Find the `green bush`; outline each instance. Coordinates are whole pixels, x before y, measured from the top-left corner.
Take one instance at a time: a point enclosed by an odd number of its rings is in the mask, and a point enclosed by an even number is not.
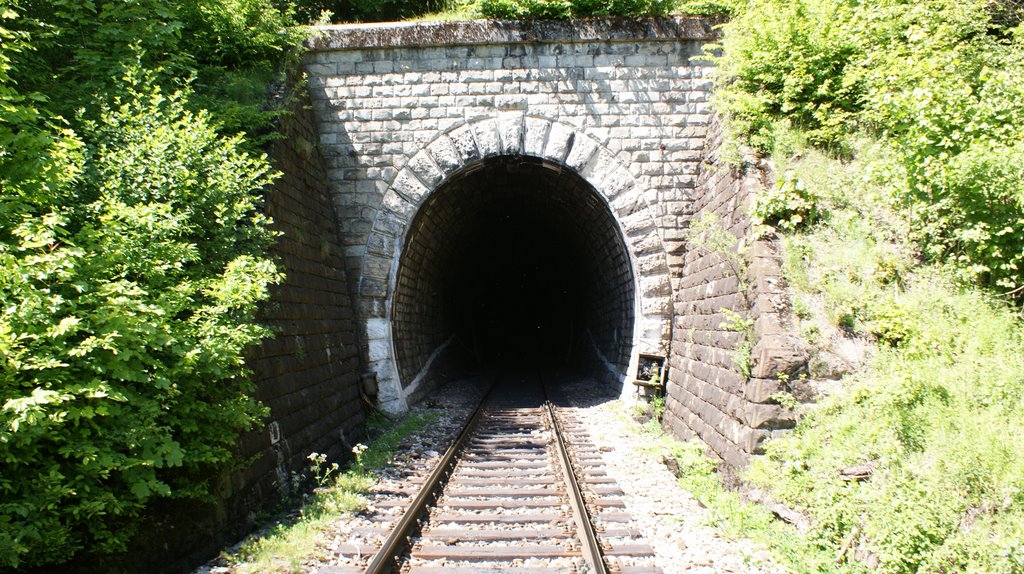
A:
[[[541,18],[562,19],[574,17],[605,16],[642,16],[667,14],[675,5],[674,0],[479,0],[479,12],[483,17],[490,18],[521,19],[528,18]]]
[[[944,0],[909,3],[899,0],[851,2],[755,0],[726,25],[719,66],[716,106],[729,117],[734,132],[764,152],[780,151],[780,125],[787,122],[802,130],[808,142],[844,157],[851,153],[853,140],[865,134],[883,141],[889,154],[874,169],[890,173],[891,200],[909,212],[920,250],[930,260],[954,263],[962,279],[1006,292],[1024,287],[1024,218],[1024,179],[1021,172],[1024,131],[1024,45],[1018,11],[1001,2]]]
[[[481,0],[479,7],[481,15],[487,18],[519,19],[526,18],[568,18],[572,16],[572,5],[570,0]]]
[[[316,21],[323,13],[330,13],[334,22],[371,21],[387,21],[418,16],[430,12],[449,8],[453,4],[462,3],[466,0],[295,0],[294,3],[299,19],[304,22]]]
[[[273,237],[257,208],[263,187],[272,180],[265,160],[238,152],[238,140],[218,137],[205,114],[188,113],[180,96],[164,97],[155,91],[127,91],[124,102],[101,112],[81,155],[74,157],[77,176],[62,196],[87,199],[79,205],[33,205],[29,196],[21,206],[36,207],[0,229],[0,346],[4,357],[0,379],[0,459],[5,469],[0,482],[0,563],[7,567],[64,561],[83,547],[100,553],[121,550],[133,533],[133,520],[154,496],[201,496],[206,490],[203,472],[229,459],[238,431],[251,427],[262,411],[251,396],[241,358],[244,349],[268,333],[252,322],[256,303],[267,297],[267,286],[279,278],[274,264],[263,255]]]
[[[745,7],[727,24],[722,56],[715,59],[720,69],[716,105],[732,119],[732,128],[760,150],[771,150],[775,142],[774,122],[783,117],[807,132],[808,141],[825,146],[838,146],[860,106],[861,92],[858,82],[849,80],[847,70],[857,56],[858,47],[845,32],[843,24],[854,15],[849,3],[824,0],[758,0]]]
[[[756,223],[769,225],[787,231],[792,231],[815,223],[822,215],[819,205],[819,200],[811,189],[800,178],[787,175],[782,176],[776,186],[765,193],[756,197],[751,209],[751,214]]]
[[[0,255],[0,513],[0,569],[63,563],[79,552],[105,553],[124,549],[148,503],[157,497],[207,497],[210,478],[233,460],[232,449],[238,434],[256,422],[263,410],[252,397],[242,358],[246,348],[269,333],[253,322],[254,310],[280,275],[266,252],[274,238],[260,209],[263,190],[274,179],[266,159],[242,136],[223,137],[224,121],[195,107],[196,96],[180,87],[207,65],[237,71],[250,64],[270,70],[294,37],[269,31],[283,21],[264,13],[258,23],[246,18],[271,6],[265,2],[76,2],[56,0],[49,2],[5,2],[0,14]],[[223,27],[218,47],[194,41],[186,10],[238,10],[241,24]],[[226,49],[237,55],[252,62],[235,65]],[[227,13],[205,15],[222,23]]]

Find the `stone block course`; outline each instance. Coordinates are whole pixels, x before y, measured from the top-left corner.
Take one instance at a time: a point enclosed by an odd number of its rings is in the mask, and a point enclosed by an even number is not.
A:
[[[749,241],[750,223],[745,214],[745,207],[770,177],[770,166],[752,159],[745,169],[723,165],[717,153],[722,141],[721,123],[715,118],[707,137],[700,162],[697,191],[689,207],[689,216],[696,219],[706,213],[714,214],[722,227],[734,235],[748,262],[743,282],[719,255],[696,249],[684,250],[674,303],[672,356],[666,413],[666,427],[679,436],[699,436],[730,465],[744,465],[750,456],[759,452],[765,439],[795,423],[793,413],[774,402],[772,395],[788,387],[775,377],[780,371],[795,377],[806,364],[806,353],[787,324],[780,259],[769,241]],[[731,320],[725,310],[730,310],[754,322],[748,334],[723,329]],[[738,366],[736,348],[743,343],[749,350],[749,373]]]

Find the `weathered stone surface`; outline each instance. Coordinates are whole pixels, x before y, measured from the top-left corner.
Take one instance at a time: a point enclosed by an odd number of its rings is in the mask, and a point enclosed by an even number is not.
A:
[[[547,139],[548,134],[552,126],[551,122],[545,119],[533,117],[528,117],[525,121],[524,154],[535,156],[542,157]]]
[[[477,146],[480,153],[481,157],[492,157],[500,154],[500,142],[498,132],[497,122],[493,120],[487,120],[473,123],[473,131],[476,137]]]
[[[415,175],[421,183],[430,188],[436,187],[444,177],[444,173],[439,169],[434,161],[426,151],[421,151],[414,156],[410,161],[408,167]]]
[[[551,128],[543,154],[543,157],[559,162],[564,161],[569,152],[574,136],[575,131],[572,127],[559,123],[555,123]]]
[[[794,380],[800,371],[805,371],[810,355],[808,350],[799,338],[782,334],[775,334],[768,336],[762,337],[753,348],[751,355],[751,376],[758,378],[765,378],[776,377],[783,373]]]
[[[683,250],[682,257],[670,257],[670,269],[678,279],[674,293],[673,318],[674,328],[666,418],[668,427],[681,436],[689,434],[678,430],[684,427],[704,440],[729,464],[742,465],[761,448],[764,439],[794,424],[793,414],[771,400],[773,393],[788,389],[775,377],[783,372],[793,381],[806,364],[807,354],[798,337],[792,336],[784,316],[787,311],[777,249],[767,241],[754,241],[746,248],[750,225],[744,209],[769,178],[765,172],[768,166],[752,162],[759,166],[746,174],[720,164],[717,151],[722,139],[718,120],[711,124],[697,180],[697,194],[683,211],[693,218],[713,214],[723,228],[737,237],[737,248],[748,262],[744,270],[731,267],[721,255],[702,249]],[[749,329],[738,324],[733,313],[753,324]],[[742,345],[749,349],[749,357],[737,352]]]
[[[418,202],[428,191],[425,185],[409,170],[402,170],[396,178],[392,188],[394,191],[414,204]]]

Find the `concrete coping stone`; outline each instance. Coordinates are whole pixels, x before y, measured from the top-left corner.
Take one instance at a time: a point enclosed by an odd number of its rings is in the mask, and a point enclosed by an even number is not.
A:
[[[537,43],[568,43],[598,41],[620,42],[641,41],[715,40],[721,35],[716,26],[725,20],[720,17],[670,16],[638,18],[595,18],[564,20],[485,20],[380,23],[310,26],[311,34],[305,45],[310,51],[324,51],[375,48],[395,48],[467,45]]]

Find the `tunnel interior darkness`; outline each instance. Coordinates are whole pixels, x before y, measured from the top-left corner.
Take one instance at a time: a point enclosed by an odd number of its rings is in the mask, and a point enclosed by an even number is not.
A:
[[[420,207],[409,229],[398,268],[392,307],[393,340],[401,383],[407,387],[441,346],[450,341],[444,352],[458,354],[460,364],[506,367],[541,366],[604,368],[605,361],[624,373],[631,353],[634,306],[633,270],[623,238],[609,209],[597,192],[572,170],[539,159],[524,157],[500,157],[479,162],[448,178]]]

